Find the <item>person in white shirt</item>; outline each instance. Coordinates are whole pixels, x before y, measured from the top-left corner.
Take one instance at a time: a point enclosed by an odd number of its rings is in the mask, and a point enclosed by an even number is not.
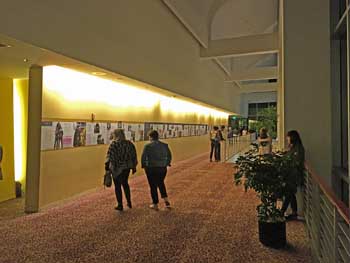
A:
[[[268,130],[265,128],[261,128],[259,132],[258,143],[259,155],[271,154],[272,152],[272,140],[270,136],[268,134]]]

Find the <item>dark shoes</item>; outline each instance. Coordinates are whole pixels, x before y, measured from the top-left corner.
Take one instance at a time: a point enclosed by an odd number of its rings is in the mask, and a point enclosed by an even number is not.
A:
[[[292,214],[291,214],[285,217],[286,218],[286,222],[287,221],[297,220],[298,219],[298,215],[294,213]]]
[[[121,205],[117,205],[115,208],[115,210],[119,211],[123,211],[123,206]],[[127,206],[130,210],[132,207],[132,206],[131,202],[129,202],[128,201]]]
[[[115,207],[115,210],[119,211],[123,211],[123,206],[121,205],[119,205]]]
[[[159,209],[157,204],[151,204],[149,207],[149,208],[154,210],[156,211],[160,210]]]
[[[169,209],[171,209],[171,206],[169,201],[165,201],[165,207]]]

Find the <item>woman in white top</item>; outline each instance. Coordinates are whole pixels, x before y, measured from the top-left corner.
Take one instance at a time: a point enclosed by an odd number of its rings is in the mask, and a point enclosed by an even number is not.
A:
[[[259,154],[260,155],[271,154],[272,152],[272,140],[270,136],[269,137],[268,132],[266,128],[261,128],[259,132],[258,144]]]

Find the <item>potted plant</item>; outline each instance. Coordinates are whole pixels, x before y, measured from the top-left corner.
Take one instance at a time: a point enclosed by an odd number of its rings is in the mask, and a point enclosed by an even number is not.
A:
[[[285,218],[277,204],[278,199],[293,191],[296,187],[293,178],[293,171],[295,168],[295,162],[290,156],[282,153],[278,153],[269,155],[258,155],[255,149],[250,151],[239,157],[236,163],[238,167],[234,176],[236,185],[244,184],[245,190],[254,189],[262,202],[257,206],[259,230],[259,239],[261,243],[267,246],[275,248],[283,248],[286,244],[286,227]]]

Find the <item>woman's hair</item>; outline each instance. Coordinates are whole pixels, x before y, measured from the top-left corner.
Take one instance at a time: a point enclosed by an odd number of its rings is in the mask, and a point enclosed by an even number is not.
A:
[[[268,130],[264,127],[260,129],[259,134],[260,138],[262,139],[266,139],[268,136]]]
[[[303,146],[303,144],[299,134],[296,130],[290,130],[292,131],[288,131],[287,136],[290,137],[290,143],[294,146]]]
[[[153,140],[158,140],[159,138],[159,133],[155,130],[151,130],[148,134],[149,137]]]
[[[115,129],[113,134],[114,134],[115,139],[124,140],[126,140],[126,137],[123,129]]]
[[[215,131],[219,129],[219,127],[218,126],[214,126],[213,128]]]

